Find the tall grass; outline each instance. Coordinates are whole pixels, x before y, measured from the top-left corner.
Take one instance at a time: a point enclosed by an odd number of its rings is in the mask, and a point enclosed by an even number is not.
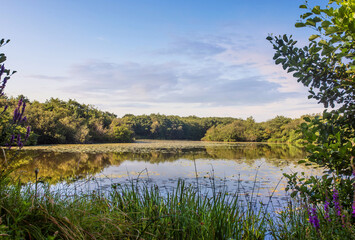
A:
[[[265,208],[273,204],[259,204],[251,199],[246,203],[241,201],[241,195],[215,191],[207,194],[199,189],[180,180],[173,190],[164,192],[159,187],[142,184],[133,181],[127,185],[113,184],[109,192],[105,194],[99,191],[94,192],[69,195],[59,192],[51,191],[49,185],[36,183],[23,186],[16,184],[10,184],[10,178],[3,177],[0,183],[0,239],[127,239],[355,239],[353,219],[348,210],[343,209],[343,216],[340,220],[334,210],[329,211],[331,222],[324,218],[324,211],[321,206],[317,206],[317,213],[320,220],[320,228],[315,228],[309,221],[306,203],[295,205],[292,201],[278,213],[272,213]]]
[[[163,194],[158,187],[134,184],[128,185],[113,185],[108,195],[95,192],[88,194],[69,196],[65,197],[60,192],[56,193],[51,192],[48,185],[41,186],[41,193],[37,193],[37,187],[32,186],[8,185],[3,181],[1,185],[0,200],[0,236],[5,239],[21,238],[32,239],[264,239],[267,231],[265,216],[261,209],[257,210],[241,203],[238,195],[231,195],[221,192],[213,195],[200,193],[192,186],[186,186],[184,181],[178,181],[177,186],[173,191]]]

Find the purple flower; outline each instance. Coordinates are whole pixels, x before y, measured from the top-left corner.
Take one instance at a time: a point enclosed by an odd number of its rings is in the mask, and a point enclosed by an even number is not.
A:
[[[17,136],[17,144],[19,148],[22,148],[23,146],[23,144],[21,140],[21,136],[19,133]]]
[[[3,64],[0,69],[0,78],[3,73],[5,69],[4,64]]]
[[[30,134],[31,130],[30,125],[29,127],[28,125],[27,130],[25,137],[25,142],[26,142]]]
[[[333,200],[335,209],[338,216],[341,216],[341,207],[339,201],[339,194],[337,190],[335,188],[333,191]]]
[[[320,223],[317,215],[316,208],[314,205],[312,209],[311,207],[311,210],[307,208],[308,213],[309,217],[309,224],[310,222],[312,226],[318,231],[320,227]]]
[[[5,87],[8,80],[8,77],[5,77],[3,80],[2,84],[0,88],[0,95],[3,95],[3,91]]]
[[[317,214],[315,205],[312,209],[313,221],[313,225],[316,229],[317,231],[320,227],[320,224]]]
[[[25,110],[26,104],[26,102],[23,102],[22,107],[22,114]]]
[[[20,108],[23,102],[22,98],[21,98],[18,103],[18,108]]]
[[[330,222],[331,220],[329,214],[329,207],[330,203],[326,200],[324,204],[325,218],[327,220]]]
[[[354,199],[352,206],[352,216],[355,217],[355,201]]]
[[[22,117],[24,113],[26,105],[26,104],[21,98],[18,103],[18,105],[14,111],[13,121],[15,124],[19,123],[24,120]],[[22,109],[20,111],[20,109],[22,105]],[[27,119],[27,118],[25,119],[26,121]]]
[[[15,123],[17,121],[18,115],[18,111],[17,107],[14,111],[13,116],[13,122]]]
[[[0,113],[2,114],[7,110],[8,106],[9,105],[5,105],[4,110]]]

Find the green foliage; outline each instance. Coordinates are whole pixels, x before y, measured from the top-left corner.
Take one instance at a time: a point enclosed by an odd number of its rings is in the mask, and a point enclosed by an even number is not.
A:
[[[295,41],[285,35],[273,38],[269,35],[268,40],[272,43],[276,52],[274,56],[276,64],[280,64],[290,72],[296,72],[292,75],[310,89],[309,98],[315,98],[326,107],[335,107],[337,103],[338,109],[330,112],[324,111],[323,116],[307,120],[308,124],[302,124],[302,131],[308,143],[307,148],[310,153],[309,160],[329,168],[337,173],[350,175],[352,171],[351,160],[355,153],[353,145],[355,137],[355,105],[354,98],[355,92],[354,88],[355,46],[353,40],[355,36],[354,26],[355,22],[354,15],[355,3],[351,1],[336,1],[337,9],[330,5],[335,2],[331,0],[325,9],[318,6],[311,8],[306,5],[309,12],[301,16],[303,25],[313,28],[319,35],[311,35],[309,45],[302,48],[295,47]]]
[[[333,179],[341,179],[342,183],[339,187],[344,202],[349,203],[353,196],[352,185],[355,181],[350,176],[354,170],[353,159],[355,155],[355,103],[354,99],[355,91],[355,2],[351,0],[332,0],[324,7],[319,6],[311,7],[307,4],[299,6],[308,10],[305,14],[301,15],[301,21],[296,23],[296,27],[310,27],[317,33],[310,36],[308,45],[301,48],[296,47],[296,43],[291,36],[267,37],[276,51],[274,57],[275,63],[283,65],[283,69],[293,73],[295,78],[309,88],[309,98],[314,98],[326,108],[330,107],[338,109],[330,111],[325,110],[322,116],[317,116],[313,118],[305,118],[306,122],[301,124],[301,130],[306,142],[306,148],[309,154],[307,162],[316,163],[327,169],[329,173],[334,173],[333,177],[325,175],[320,179],[312,178],[308,180],[299,179],[300,186],[294,183],[296,176],[288,176],[290,185],[294,189],[295,193],[299,192],[306,195],[314,200],[324,201],[326,193],[337,184]]]
[[[307,240],[312,239],[313,240],[323,239],[350,240],[355,238],[355,229],[352,222],[351,209],[347,208],[342,209],[340,216],[338,215],[337,210],[333,205],[329,205],[325,211],[325,204],[311,204],[307,202],[297,201],[289,201],[288,206],[277,212],[277,215],[269,220],[270,231],[273,239],[287,240],[302,239]],[[319,221],[319,227],[315,227],[310,220],[315,215]]]
[[[26,112],[28,121],[37,137],[38,144],[74,143],[85,143],[108,142],[112,142],[112,133],[114,125],[112,125],[113,120],[116,119],[116,115],[98,110],[92,106],[78,103],[74,100],[65,101],[52,98],[44,103],[41,103],[37,101],[32,102],[28,101]],[[124,142],[129,142],[134,139],[129,135],[125,135]],[[9,101],[12,102],[12,106],[16,102],[14,98],[10,98]],[[118,136],[114,141],[120,141]],[[119,130],[116,129],[116,134],[119,134]]]
[[[297,131],[299,124],[304,121],[302,118],[296,119],[287,118],[282,116],[278,116],[273,119],[260,123],[256,123],[254,119],[250,117],[245,120],[239,119],[234,120],[232,123],[226,124],[221,124],[214,126],[207,130],[205,135],[201,140],[210,141],[241,142],[260,142],[264,141],[273,142],[294,143],[302,141],[302,134]]]
[[[111,141],[114,142],[123,142],[127,143],[129,142],[133,142],[134,138],[133,137],[133,133],[134,133],[130,128],[130,127],[126,125],[121,121],[117,119],[114,119],[111,124],[110,127],[110,135],[112,139]]]
[[[131,114],[126,115],[121,119],[124,123],[131,127],[135,134],[135,138],[154,139],[172,139],[179,140],[183,139],[190,140],[200,140],[205,134],[208,129],[213,126],[220,124],[230,123],[235,119],[231,118],[219,118],[217,117],[201,118],[193,116],[186,117],[172,116],[168,116],[159,114],[143,115],[136,116]]]

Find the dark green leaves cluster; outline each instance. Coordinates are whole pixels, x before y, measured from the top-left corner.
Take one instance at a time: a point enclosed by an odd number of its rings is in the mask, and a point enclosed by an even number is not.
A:
[[[301,16],[302,21],[296,23],[295,27],[310,27],[317,32],[310,36],[308,45],[301,48],[295,47],[296,41],[286,35],[277,37],[269,36],[267,39],[272,43],[275,50],[274,60],[276,64],[282,64],[283,68],[289,72],[293,72],[293,76],[295,77],[306,86],[310,88],[310,94],[309,98],[315,98],[327,108],[329,106],[334,107],[338,104],[342,108],[349,108],[354,105],[354,91],[355,83],[354,79],[355,67],[355,20],[354,11],[355,5],[354,1],[335,1],[330,1],[327,7],[323,8],[316,6],[312,8],[307,5],[301,5],[300,7],[309,10]],[[333,8],[334,2],[336,2],[338,8]]]
[[[302,125],[303,132],[308,142],[307,149],[311,154],[309,159],[338,173],[350,175],[352,171],[351,160],[355,153],[354,146],[355,130],[355,77],[355,1],[338,0],[330,1],[326,7],[303,5],[299,7],[309,10],[301,16],[301,21],[296,23],[296,27],[310,27],[317,33],[310,36],[308,45],[300,48],[296,46],[296,41],[286,35],[266,38],[272,43],[275,50],[274,60],[276,64],[281,64],[285,70],[292,73],[295,78],[309,88],[309,98],[317,99],[326,108],[330,107],[338,109],[329,112],[325,111],[322,117],[313,119]]]
[[[31,102],[24,96],[20,96],[16,98],[4,99],[0,100],[0,107],[8,104],[10,113],[16,106],[18,99],[22,98],[27,104],[26,114],[30,125],[33,131],[27,144],[42,144],[75,143],[131,142],[135,139],[199,140],[233,142],[243,141],[252,142],[266,141],[271,142],[281,142],[298,143],[302,142],[302,133],[296,130],[303,121],[302,118],[295,119],[279,116],[265,122],[257,123],[251,116],[245,120],[227,117],[223,118],[219,117],[208,117],[202,118],[194,116],[184,117],[160,115],[162,114],[136,115],[128,114],[121,118],[111,113],[101,111],[89,105],[81,104],[73,100],[65,101],[52,98],[44,103],[36,101]],[[7,122],[11,121],[11,117],[7,114],[0,122],[0,131],[3,127]],[[3,144],[7,138],[0,139],[0,140]],[[22,133],[27,129],[21,128]]]
[[[355,45],[355,0],[330,0],[325,7],[318,6],[310,7],[307,2],[299,7],[307,10],[301,17],[300,22],[296,23],[295,27],[309,27],[316,32],[309,37],[309,45],[297,48],[296,41],[286,35],[273,37],[267,37],[275,50],[274,60],[276,64],[281,64],[283,69],[293,73],[295,78],[309,88],[309,97],[317,100],[326,108],[330,107],[335,110],[324,110],[323,114],[314,118],[305,118],[306,122],[301,124],[301,130],[306,141],[306,148],[309,153],[307,162],[315,163],[326,168],[326,174],[320,178],[314,177],[308,179],[302,178],[297,180],[297,173],[293,175],[285,175],[289,181],[289,187],[293,190],[293,194],[301,193],[303,197],[309,198],[313,201],[325,201],[325,198],[331,194],[331,190],[335,188],[340,192],[343,203],[348,207],[352,205],[354,179],[351,175],[355,170],[353,161],[355,154]]]
[[[29,125],[30,125],[34,134],[32,140],[27,144],[35,144],[36,140],[38,144],[78,143],[115,142],[129,142],[133,141],[133,131],[121,121],[115,121],[116,115],[98,110],[92,106],[78,103],[74,100],[64,101],[52,98],[44,103],[36,101],[30,102],[25,96],[20,96],[27,104],[26,113]],[[0,107],[8,104],[10,113],[16,105],[18,98],[11,98],[9,99],[4,99],[0,101]],[[4,122],[0,123],[0,130],[2,127]],[[3,122],[11,119],[4,118]]]

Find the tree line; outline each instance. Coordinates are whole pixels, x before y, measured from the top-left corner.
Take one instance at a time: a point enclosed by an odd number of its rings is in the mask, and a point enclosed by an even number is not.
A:
[[[6,129],[5,125],[12,121],[10,115],[16,108],[19,98],[26,104],[27,125],[31,126],[32,130],[27,142],[28,145],[45,144],[86,143],[132,142],[136,139],[196,140],[235,142],[281,142],[298,143],[302,141],[302,135],[298,131],[299,125],[303,122],[303,118],[292,119],[287,117],[279,116],[267,121],[258,123],[251,116],[245,120],[239,118],[225,117],[200,117],[192,116],[186,117],[161,115],[163,114],[137,115],[128,114],[119,119],[115,114],[99,110],[92,105],[82,104],[74,100],[65,101],[56,98],[52,98],[42,103],[30,100],[22,95],[15,97],[2,96],[0,100],[0,107],[8,106],[9,111],[5,111],[5,115],[1,120],[1,130],[4,131],[0,140],[3,145],[12,137],[10,133],[6,134]],[[26,134],[25,126],[19,125],[19,132]]]

